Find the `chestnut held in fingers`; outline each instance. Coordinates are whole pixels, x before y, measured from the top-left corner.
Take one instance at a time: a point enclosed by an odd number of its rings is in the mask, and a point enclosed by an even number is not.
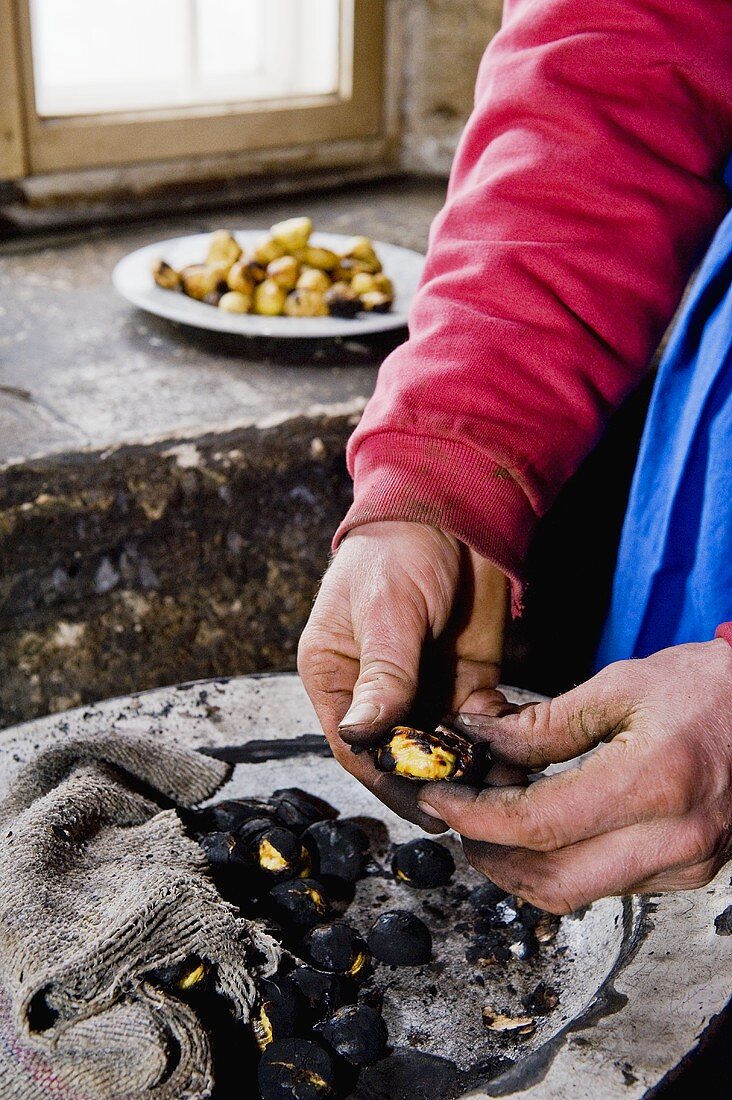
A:
[[[368,945],[374,957],[385,964],[396,966],[419,966],[429,962],[432,954],[432,938],[428,927],[410,911],[396,910],[382,914],[374,923],[368,935]]]
[[[360,977],[368,967],[370,962],[370,957],[366,943],[354,929],[343,922],[334,922],[313,928],[304,939],[304,946],[312,963],[321,970],[345,974],[351,977]]]
[[[440,725],[432,733],[404,726],[396,726],[386,740],[372,750],[376,767],[381,771],[394,773],[403,777],[421,782],[469,780],[480,778],[487,768],[490,759],[485,744],[474,744],[461,734]]]
[[[384,1056],[388,1037],[388,1030],[382,1015],[373,1008],[366,1005],[354,1005],[341,1008],[329,1019],[315,1029],[328,1047],[341,1057],[353,1065],[364,1066],[373,1064]]]
[[[362,829],[351,821],[320,821],[307,829],[303,839],[311,853],[316,872],[320,877],[337,878],[352,883],[363,877],[369,854],[369,840]]]
[[[333,1100],[338,1094],[336,1084],[336,1068],[332,1058],[322,1047],[308,1040],[293,1038],[275,1042],[268,1046],[259,1063],[257,1077],[262,1100]]]
[[[417,889],[424,889],[440,887],[448,883],[455,871],[455,864],[452,856],[448,849],[439,843],[426,839],[418,839],[398,846],[392,860],[391,867],[395,878]]]

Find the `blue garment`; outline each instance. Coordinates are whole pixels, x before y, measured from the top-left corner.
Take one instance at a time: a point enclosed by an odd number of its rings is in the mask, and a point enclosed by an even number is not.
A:
[[[629,657],[643,657],[669,645],[711,639],[718,623],[732,620],[732,210],[719,228],[693,284],[662,359],[648,413],[621,538],[610,609],[596,659],[598,669],[612,661]]]

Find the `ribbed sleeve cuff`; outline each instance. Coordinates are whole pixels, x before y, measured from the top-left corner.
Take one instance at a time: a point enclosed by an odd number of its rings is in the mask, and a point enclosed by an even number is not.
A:
[[[732,647],[732,622],[727,622],[719,625],[715,632],[715,638],[724,639]]]
[[[431,525],[453,535],[492,562],[507,575],[511,583],[513,615],[519,615],[522,608],[524,590],[523,561],[538,518],[524,491],[508,471],[477,450],[449,439],[381,431],[360,442],[353,460],[354,502],[333,538],[334,551],[349,531],[363,524],[391,520],[411,521]]]

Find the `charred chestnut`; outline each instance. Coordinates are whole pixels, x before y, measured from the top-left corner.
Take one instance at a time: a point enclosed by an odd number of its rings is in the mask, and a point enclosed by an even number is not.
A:
[[[370,1065],[381,1059],[385,1054],[388,1035],[387,1026],[381,1014],[367,1005],[354,1005],[344,1007],[335,1012],[332,1017],[316,1028],[317,1032],[329,1048],[353,1065],[362,1066]]]
[[[508,893],[489,880],[487,880],[470,891],[468,900],[473,908],[480,912],[488,910],[493,911],[498,902],[508,897]]]
[[[393,303],[393,299],[389,296],[377,290],[375,290],[360,294],[363,307],[367,312],[382,313],[386,313],[391,310]]]
[[[307,1004],[310,1018],[321,1019],[332,1014],[338,1009],[356,999],[355,986],[343,975],[321,971],[306,965],[299,965],[292,971],[290,976],[299,993]]]
[[[284,923],[290,923],[301,929],[307,929],[327,919],[329,908],[328,902],[320,884],[312,879],[299,879],[281,883],[271,889],[270,896],[277,914]]]
[[[426,964],[430,961],[432,950],[432,938],[428,927],[410,911],[395,910],[382,914],[374,923],[368,935],[368,945],[374,957],[384,963],[396,966],[417,966]]]
[[[376,766],[380,771],[391,772],[409,779],[420,781],[447,781],[468,780],[478,776],[485,768],[488,759],[485,745],[472,743],[461,734],[440,725],[432,733],[404,726],[397,726],[391,732],[387,740],[372,750]]]
[[[332,1057],[321,1047],[315,1043],[304,1039],[291,1038],[274,1042],[266,1048],[258,1067],[258,1083],[262,1100],[331,1100],[338,1095],[336,1083],[336,1069]]]
[[[252,845],[253,858],[261,870],[281,878],[307,875],[311,865],[308,851],[290,830],[277,826],[272,826],[267,828],[256,837]]]
[[[363,876],[369,854],[369,841],[363,830],[352,822],[339,820],[318,822],[309,827],[304,834],[304,841],[311,853],[314,866],[318,875],[325,878],[335,878],[353,883]]]
[[[156,969],[150,972],[147,976],[154,984],[179,994],[187,993],[201,988],[206,984],[211,972],[210,965],[204,960],[197,956],[193,955],[183,961]]]
[[[299,1011],[299,993],[297,987],[291,978],[285,976],[260,981],[258,988],[258,1001],[252,1012],[251,1021],[252,1030],[259,1049],[263,1052],[272,1042],[293,1037],[296,1033]]]
[[[299,832],[303,831],[311,825],[324,820],[334,820],[339,816],[339,812],[327,802],[298,788],[277,789],[271,797],[270,802],[278,819],[286,826]]]
[[[368,969],[370,957],[366,943],[353,928],[342,922],[334,922],[313,928],[305,938],[304,943],[308,956],[315,966],[325,971],[345,974],[351,977],[359,977]]]
[[[435,888],[447,885],[455,871],[455,864],[452,856],[448,849],[439,843],[426,839],[418,839],[401,845],[396,849],[391,864],[392,872],[397,879],[417,889]]]
[[[248,863],[249,859],[246,845],[234,834],[229,832],[214,832],[201,837],[199,842],[209,862],[213,868],[226,867],[233,864],[244,865]]]

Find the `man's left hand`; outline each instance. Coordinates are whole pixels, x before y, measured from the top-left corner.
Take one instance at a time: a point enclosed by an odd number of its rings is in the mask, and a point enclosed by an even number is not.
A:
[[[472,865],[502,887],[552,913],[567,914],[603,896],[691,889],[706,885],[732,854],[732,648],[723,639],[707,643],[679,645],[642,660],[618,662],[568,693],[497,719],[473,714],[461,717],[473,739],[488,741],[497,761],[535,771],[599,748],[571,768],[523,786],[490,786],[480,791],[445,783],[423,785],[419,798],[421,809],[442,819],[463,836],[466,855]]]

